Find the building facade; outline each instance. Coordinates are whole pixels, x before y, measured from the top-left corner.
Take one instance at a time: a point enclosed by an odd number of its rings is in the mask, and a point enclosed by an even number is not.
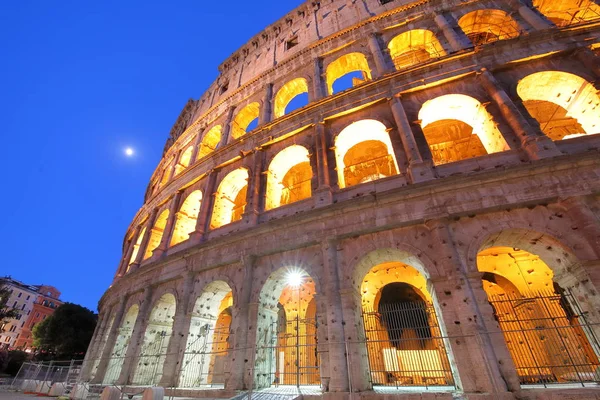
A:
[[[596,398],[600,349],[600,102],[600,6],[592,0],[546,1],[542,0],[470,1],[335,0],[306,2],[250,40],[219,67],[220,76],[199,100],[189,100],[172,130],[161,161],[148,186],[144,202],[125,235],[122,258],[113,283],[99,302],[100,319],[80,379],[100,385],[162,386],[190,397],[228,397],[242,390],[287,386],[313,386],[325,397],[390,396],[401,398],[564,398]]]
[[[28,285],[8,277],[0,278],[0,286],[7,287],[11,294],[7,305],[10,307],[19,311],[19,315],[15,318],[5,321],[3,326],[0,330],[0,347],[12,349],[22,349],[28,351],[32,351],[32,329],[35,324],[53,313],[54,311],[62,302],[59,301],[60,293],[56,288],[46,285]]]

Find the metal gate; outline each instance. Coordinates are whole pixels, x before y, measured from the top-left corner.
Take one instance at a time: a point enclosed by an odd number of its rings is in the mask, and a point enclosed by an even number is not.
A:
[[[600,345],[592,327],[587,321],[572,293],[563,290],[559,295],[552,291],[540,293],[526,297],[512,294],[489,296],[489,300],[493,308],[517,370],[521,384],[536,384],[577,382],[583,384],[587,382],[597,382],[599,377],[596,371],[599,366],[598,353]]]
[[[159,383],[163,373],[163,369],[169,343],[172,332],[155,328],[149,332],[146,332],[143,344],[136,362],[133,379],[130,381],[135,385],[155,385]]]
[[[372,385],[393,386],[419,386],[423,387],[434,386],[454,387],[455,383],[446,349],[445,341],[441,334],[434,309],[431,304],[423,302],[408,302],[404,303],[380,304],[378,311],[363,310],[363,319],[366,338],[366,342]]]

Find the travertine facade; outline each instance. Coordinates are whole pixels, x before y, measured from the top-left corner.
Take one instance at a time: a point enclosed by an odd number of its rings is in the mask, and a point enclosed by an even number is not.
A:
[[[600,6],[590,1],[427,1],[336,0],[307,2],[256,36],[220,66],[220,77],[198,101],[189,101],[171,132],[162,161],[150,182],[144,203],[125,236],[122,260],[113,283],[99,303],[100,319],[81,378],[100,384],[159,385],[208,397],[228,397],[241,390],[279,385],[320,385],[324,397],[381,396],[381,387],[396,388],[384,395],[401,398],[452,398],[452,392],[471,398],[596,398],[600,321],[600,139],[599,57],[600,39]],[[301,96],[307,96],[304,106],[292,109]]]

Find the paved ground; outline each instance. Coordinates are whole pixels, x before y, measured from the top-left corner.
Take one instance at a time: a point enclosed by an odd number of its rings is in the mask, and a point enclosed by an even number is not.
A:
[[[33,395],[25,395],[21,393],[5,391],[0,391],[0,400],[28,400],[35,399],[35,398],[39,399],[41,398]]]

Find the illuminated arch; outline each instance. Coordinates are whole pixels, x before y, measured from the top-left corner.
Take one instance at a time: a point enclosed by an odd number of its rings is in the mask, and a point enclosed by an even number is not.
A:
[[[600,19],[600,6],[591,0],[562,0],[558,1],[552,0],[533,0],[533,6],[535,7],[552,22],[559,27]]]
[[[450,94],[438,97],[424,103],[418,115],[426,139],[431,151],[434,163],[438,165],[503,151],[508,150],[508,145],[495,124],[492,117],[481,103],[472,97],[460,94]]]
[[[173,156],[168,162],[164,169],[163,170],[159,186],[163,186],[168,183],[169,180],[171,176],[171,173],[174,167],[175,157]]]
[[[152,385],[160,382],[170,340],[172,336],[174,318],[176,310],[177,304],[175,296],[170,293],[166,293],[155,303],[150,315],[143,337],[132,383],[138,385]]]
[[[278,153],[273,159],[267,172],[266,205],[267,210],[275,208],[307,198],[311,197],[311,189],[312,169],[310,164],[309,153],[306,148],[298,145],[292,145]]]
[[[103,384],[108,385],[115,384],[119,377],[122,368],[133,331],[139,312],[139,306],[135,304],[130,307],[125,315],[117,332],[117,337],[115,343],[111,352],[107,367],[103,379]]]
[[[211,230],[239,220],[241,219],[246,205],[246,196],[249,176],[247,168],[239,168],[226,176],[220,184],[215,196],[215,200],[211,222]]]
[[[177,164],[175,168],[175,175],[179,174],[186,169],[190,165],[192,154],[193,154],[194,146],[188,146],[182,153]]]
[[[156,220],[154,227],[151,229],[150,236],[144,256],[143,260],[145,260],[151,257],[154,250],[159,246],[162,239],[169,215],[169,210],[165,208],[161,213]]]
[[[255,102],[249,104],[239,111],[233,121],[231,127],[231,134],[234,139],[237,139],[246,134],[249,127],[254,121],[258,119],[260,111],[260,107],[259,103]]]
[[[339,58],[328,65],[326,71],[326,79],[328,91],[330,95],[334,93],[333,86],[334,82],[340,78],[352,72],[362,72],[363,76],[363,81],[370,80],[371,78],[371,72],[365,55],[361,53],[349,53]],[[355,82],[355,85],[363,82]]]
[[[595,87],[584,79],[574,74],[557,71],[544,71],[529,75],[519,82],[517,88],[518,95],[522,100],[530,115],[538,121],[543,132],[553,140],[559,140],[578,136],[584,134],[595,134],[600,133],[600,97]]]
[[[400,34],[393,38],[388,45],[389,52],[397,70],[409,67],[426,61],[432,58],[437,58],[446,54],[442,46],[436,37],[434,33],[428,30],[420,29],[415,29]]]
[[[376,120],[362,120],[353,123],[344,129],[335,139],[335,150],[339,187],[343,188],[397,174],[399,170],[387,129],[384,124]]]
[[[189,195],[182,204],[176,217],[176,221],[170,245],[173,246],[189,239],[190,234],[195,230],[197,218],[198,216],[203,195],[200,190],[196,190]]]
[[[209,131],[205,133],[199,146],[199,149],[197,157],[198,160],[202,159],[210,154],[215,151],[219,144],[221,140],[222,132],[222,125],[217,125],[212,127]]]
[[[297,78],[288,82],[283,86],[279,90],[276,95],[274,99],[274,115],[276,119],[286,114],[286,108],[295,97],[304,93],[308,93],[308,84],[305,78]]]
[[[126,273],[129,272],[130,267],[132,263],[134,263],[136,259],[139,252],[140,247],[146,232],[146,227],[143,227],[139,234],[135,243],[134,246],[128,265]]]
[[[519,36],[519,28],[516,22],[504,11],[495,9],[479,9],[466,14],[458,20],[458,24],[474,45],[477,46],[496,41],[513,38]]]

